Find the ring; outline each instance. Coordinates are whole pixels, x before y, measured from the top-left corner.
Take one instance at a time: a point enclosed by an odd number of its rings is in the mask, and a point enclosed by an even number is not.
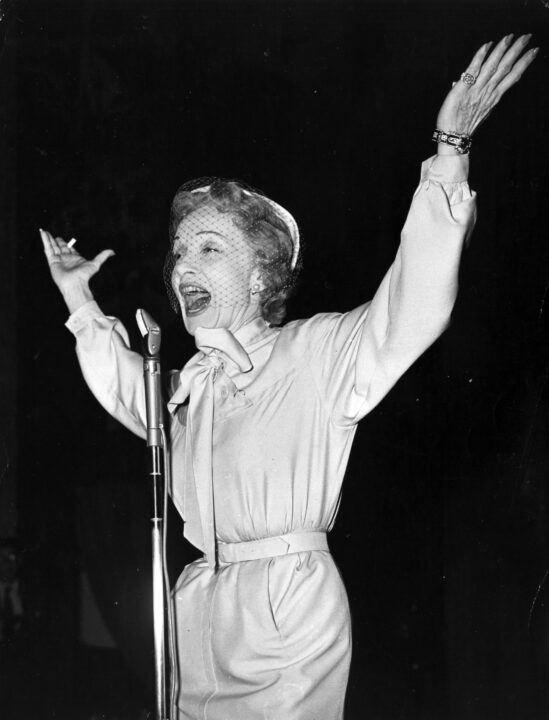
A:
[[[461,75],[461,80],[467,85],[473,85],[476,81],[476,76],[472,75],[471,73],[465,72]]]

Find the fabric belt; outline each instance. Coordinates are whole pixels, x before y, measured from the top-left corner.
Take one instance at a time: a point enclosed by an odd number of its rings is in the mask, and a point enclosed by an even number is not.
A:
[[[326,532],[320,531],[305,531],[292,533],[245,542],[233,543],[218,542],[218,561],[231,563],[286,555],[299,552],[303,552],[316,550],[329,551]]]

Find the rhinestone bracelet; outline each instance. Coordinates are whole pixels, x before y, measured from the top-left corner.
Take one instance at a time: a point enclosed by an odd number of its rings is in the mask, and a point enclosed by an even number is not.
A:
[[[433,132],[432,140],[435,142],[441,142],[452,146],[460,154],[466,154],[470,151],[472,140],[471,136],[454,132],[450,132],[437,129]]]

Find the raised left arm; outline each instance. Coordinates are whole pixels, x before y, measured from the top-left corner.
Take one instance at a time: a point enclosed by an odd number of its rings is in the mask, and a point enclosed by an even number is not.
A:
[[[459,264],[463,245],[475,224],[475,195],[468,187],[468,156],[449,144],[439,141],[437,155],[423,164],[420,184],[415,193],[401,237],[401,243],[394,262],[374,297],[365,322],[355,366],[355,401],[349,416],[359,418],[375,406],[409,366],[425,351],[447,326],[456,299]],[[443,103],[437,118],[437,129],[469,137],[487,117],[507,90],[518,81],[537,53],[537,49],[523,53],[531,36],[521,36],[514,43],[510,35],[500,41],[490,53],[491,43],[482,46],[477,52],[461,79],[454,84]]]

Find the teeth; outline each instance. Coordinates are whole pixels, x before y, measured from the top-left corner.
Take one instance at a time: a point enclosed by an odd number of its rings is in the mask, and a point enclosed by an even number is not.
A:
[[[211,300],[211,295],[209,291],[198,285],[182,282],[178,286],[178,291],[183,303],[185,307],[185,311],[188,317],[197,315],[203,312],[209,307]]]
[[[192,285],[183,285],[185,286],[180,286],[180,290],[181,294],[185,294],[196,293],[198,292],[203,293],[207,292],[206,290],[198,286]]]

